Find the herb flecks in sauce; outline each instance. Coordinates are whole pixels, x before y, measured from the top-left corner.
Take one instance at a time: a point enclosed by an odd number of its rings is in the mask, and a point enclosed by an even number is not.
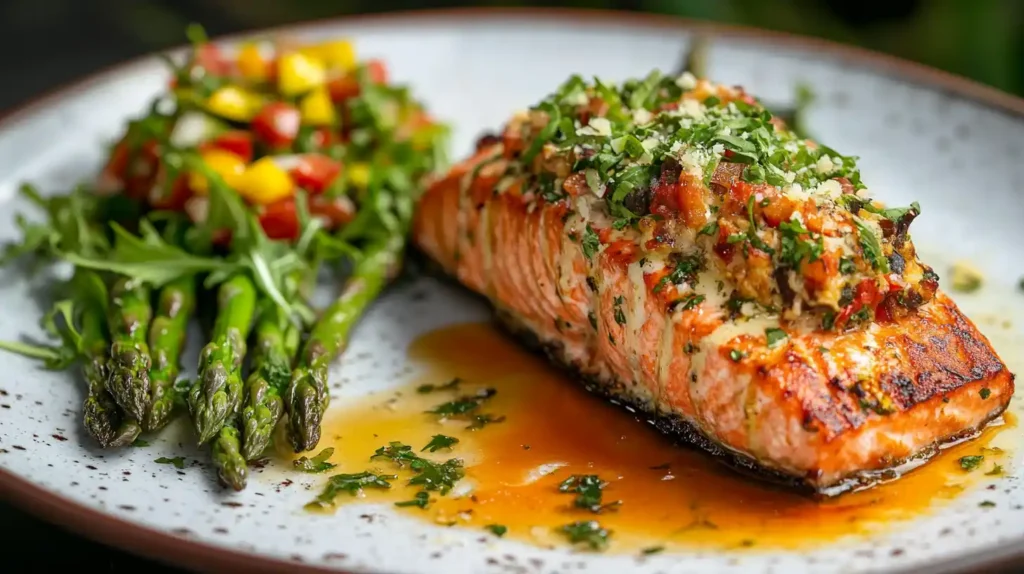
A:
[[[310,473],[321,473],[332,469],[337,465],[328,462],[334,452],[334,448],[326,448],[312,458],[303,456],[293,462],[293,467],[297,470]]]
[[[1008,446],[1016,418],[1008,412],[1008,425],[985,430],[979,440],[946,448],[931,463],[895,481],[824,502],[766,486],[722,468],[699,453],[681,449],[626,413],[587,393],[544,360],[520,348],[486,323],[449,326],[418,338],[409,348],[410,360],[425,368],[424,383],[442,384],[458,374],[464,381],[454,396],[416,393],[416,384],[402,390],[396,403],[380,409],[380,396],[348,401],[329,413],[321,446],[336,449],[331,459],[340,469],[397,475],[389,488],[365,487],[356,497],[342,492],[332,504],[382,504],[421,521],[464,528],[467,534],[492,538],[488,525],[506,526],[504,538],[527,543],[564,546],[570,542],[560,527],[575,521],[598,520],[602,529],[613,532],[608,551],[638,558],[644,548],[663,544],[665,552],[735,550],[743,540],[755,540],[755,549],[811,550],[845,536],[874,536],[882,529],[897,528],[976,486],[1001,479],[988,473],[999,463],[1009,472],[1013,454]],[[444,400],[474,392],[483,385],[498,390],[485,407],[508,418],[503,424],[475,432],[466,429],[468,419],[447,419],[422,414]],[[463,458],[465,475],[446,495],[407,483],[415,474],[409,466],[410,455],[427,459],[437,465],[453,457]],[[617,510],[597,514],[575,506],[576,493],[559,492],[559,485],[571,475],[595,475],[612,484],[603,490],[601,501],[622,500]],[[420,451],[437,434],[460,439],[451,451]],[[392,440],[414,448],[387,451],[404,465],[400,466],[387,456],[368,461],[369,455]],[[984,454],[985,461],[975,472],[964,472],[957,461],[961,456]],[[580,551],[590,547],[581,541]]]

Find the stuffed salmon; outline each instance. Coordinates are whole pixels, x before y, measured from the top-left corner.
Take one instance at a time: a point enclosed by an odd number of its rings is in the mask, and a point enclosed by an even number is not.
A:
[[[868,484],[904,464],[925,459],[943,444],[970,436],[1001,415],[1013,395],[1015,379],[979,330],[940,289],[935,272],[918,259],[908,229],[921,207],[887,207],[872,199],[852,158],[798,136],[743,90],[684,75],[677,78],[656,73],[617,85],[573,77],[537,106],[510,119],[501,135],[482,138],[476,153],[434,183],[424,194],[413,227],[418,247],[453,277],[490,300],[506,326],[543,348],[553,360],[577,373],[589,388],[642,413],[663,432],[706,449],[736,465],[827,495]]]

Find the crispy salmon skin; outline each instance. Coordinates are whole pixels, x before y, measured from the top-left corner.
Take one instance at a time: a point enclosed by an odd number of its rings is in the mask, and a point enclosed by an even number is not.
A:
[[[747,467],[826,495],[863,485],[905,462],[925,458],[943,444],[975,434],[1004,411],[1014,391],[1014,377],[973,323],[938,288],[938,276],[917,257],[908,229],[921,207],[891,208],[871,199],[853,159],[796,135],[742,90],[684,75],[677,79],[656,73],[615,85],[573,77],[539,105],[512,118],[501,135],[482,139],[476,152],[431,186],[421,199],[412,234],[419,248],[461,283],[490,299],[507,325],[545,349],[553,359],[577,372],[590,388],[643,412],[662,430]]]

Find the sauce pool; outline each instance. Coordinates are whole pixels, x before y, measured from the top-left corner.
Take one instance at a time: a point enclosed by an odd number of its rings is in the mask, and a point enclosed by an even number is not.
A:
[[[369,460],[374,451],[394,440],[410,445],[419,456],[440,462],[455,457],[464,460],[465,476],[446,497],[433,492],[428,508],[402,507],[402,512],[441,524],[480,529],[496,524],[508,528],[506,536],[546,546],[566,544],[560,526],[577,521],[596,520],[611,533],[609,551],[635,551],[646,548],[797,548],[833,541],[843,536],[869,534],[919,516],[970,487],[999,477],[997,465],[1009,466],[1008,433],[998,432],[1014,424],[1012,415],[985,430],[978,439],[947,448],[927,464],[894,481],[867,490],[820,501],[744,477],[698,451],[676,445],[630,413],[588,393],[541,358],[526,351],[487,324],[472,323],[444,328],[422,336],[409,347],[409,359],[427,370],[416,384],[330,410],[319,448],[334,447],[331,474],[373,470],[399,476],[388,490],[367,489],[360,497],[338,496],[337,504],[412,500],[419,489],[406,484],[412,475],[386,460]],[[488,414],[505,419],[472,431],[466,418],[444,420],[425,411],[487,387],[497,391],[473,414]],[[559,492],[559,483],[572,475],[596,475],[606,482],[602,503],[622,502],[598,514],[573,506],[575,494]],[[419,452],[438,433],[460,439],[450,450]],[[456,377],[462,380],[457,389],[416,392],[419,384],[441,385]],[[984,454],[982,465],[970,472],[961,468],[960,457]]]

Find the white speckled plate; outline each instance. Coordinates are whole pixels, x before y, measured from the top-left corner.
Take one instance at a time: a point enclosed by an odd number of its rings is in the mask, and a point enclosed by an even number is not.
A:
[[[866,540],[853,540],[802,553],[768,552],[667,554],[642,559],[545,550],[510,541],[481,541],[479,532],[439,528],[392,513],[389,508],[344,507],[334,516],[301,513],[314,480],[301,475],[289,489],[257,476],[242,494],[223,494],[181,427],[169,429],[148,447],[102,453],[91,445],[79,426],[82,390],[72,376],[45,372],[23,358],[0,353],[0,490],[14,502],[95,538],[184,565],[209,569],[262,571],[334,569],[375,573],[566,572],[653,573],[658,572],[953,571],[1005,562],[1024,553],[1024,468],[1018,465],[990,491],[969,492],[935,513]],[[957,298],[1016,371],[1024,353],[1024,295],[1015,286],[1023,274],[1024,212],[1024,101],[935,71],[838,46],[744,30],[709,28],[714,37],[709,64],[713,79],[743,85],[770,101],[789,101],[796,81],[808,82],[820,97],[809,117],[812,133],[838,150],[861,156],[865,180],[880,197],[900,205],[918,199],[925,209],[914,230],[916,244],[942,275],[952,259],[970,259],[988,275],[982,292]],[[289,30],[303,36],[352,35],[362,54],[385,57],[398,80],[411,83],[436,114],[456,125],[455,154],[465,154],[479,131],[499,125],[510,112],[542,97],[572,72],[617,79],[646,73],[652,67],[671,70],[695,28],[673,19],[590,13],[506,12],[441,13],[358,19],[309,25]],[[33,180],[48,190],[63,189],[97,170],[105,143],[166,84],[165,68],[155,57],[120,67],[44,99],[0,121],[0,198],[9,198],[22,180]],[[425,280],[391,291],[357,330],[349,354],[332,371],[335,396],[354,396],[406,381],[405,347],[415,335],[452,322],[485,318],[488,311],[457,289]],[[0,276],[0,339],[37,335],[39,289],[12,271]],[[7,203],[0,219],[0,238],[9,240],[15,204]],[[153,460],[181,455],[191,463],[183,472]],[[995,508],[978,508],[980,499],[996,501]],[[1019,396],[1011,408],[1019,413],[1023,402]]]

